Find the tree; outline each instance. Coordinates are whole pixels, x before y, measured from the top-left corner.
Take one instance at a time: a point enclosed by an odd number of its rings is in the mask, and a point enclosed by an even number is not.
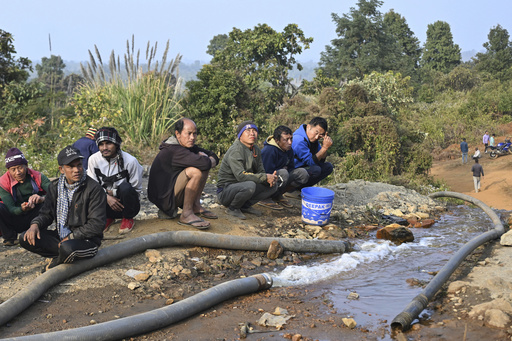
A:
[[[421,56],[421,50],[419,40],[414,36],[414,32],[410,29],[405,18],[391,10],[384,15],[384,27],[387,33],[391,35],[397,44],[397,46],[401,51],[401,57],[399,61],[402,65],[400,67],[401,73],[407,76],[411,76],[419,65],[419,61]]]
[[[24,82],[28,79],[29,75],[28,71],[32,71],[31,62],[28,58],[21,57],[17,59],[15,59],[16,50],[13,44],[14,40],[11,34],[0,29],[0,95],[2,86],[13,81],[18,82]]]
[[[483,44],[486,51],[485,53],[478,53],[475,59],[477,71],[478,70],[486,72],[503,81],[509,79],[512,75],[512,44],[509,39],[510,37],[508,31],[498,24],[497,26],[492,28],[489,33],[488,36],[489,41]]]
[[[421,62],[422,67],[439,71],[445,73],[449,72],[461,63],[461,58],[460,47],[453,42],[453,37],[448,23],[441,21],[437,21],[433,24],[428,24],[427,36],[423,51]]]
[[[60,56],[51,55],[51,58],[43,57],[41,63],[36,65],[36,69],[38,76],[38,81],[42,82],[50,89],[54,90],[57,85],[61,83],[64,77],[64,70],[66,66]]]
[[[215,53],[224,49],[228,43],[229,38],[228,35],[224,34],[220,34],[215,36],[210,40],[210,43],[207,48],[207,53],[212,56],[215,56]]]

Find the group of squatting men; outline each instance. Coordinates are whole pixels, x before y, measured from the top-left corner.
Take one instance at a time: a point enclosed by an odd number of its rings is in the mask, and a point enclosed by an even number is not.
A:
[[[23,248],[49,259],[44,271],[63,263],[71,263],[78,258],[89,258],[95,256],[103,238],[103,234],[117,219],[121,219],[119,233],[127,233],[133,229],[135,222],[133,218],[139,213],[142,190],[142,167],[136,158],[121,149],[122,138],[114,127],[103,127],[97,130],[91,127],[84,137],[60,151],[57,158],[60,176],[52,181],[39,172],[28,167],[28,161],[18,148],[10,148],[5,159],[7,172],[0,177],[0,229],[6,246],[16,245],[17,240]],[[235,140],[224,156],[218,170],[217,189],[218,202],[226,207],[226,213],[240,219],[246,219],[246,214],[261,216],[261,212],[253,207],[255,203],[273,209],[292,206],[284,197],[300,197],[301,188],[315,185],[333,171],[332,164],[325,161],[327,152],[334,142],[327,134],[327,120],[317,116],[307,124],[303,124],[294,132],[286,126],[280,126],[266,139],[262,151],[257,147],[258,128],[253,121],[245,121],[238,125]],[[172,219],[178,217],[178,208],[183,209],[177,223],[200,229],[211,227],[209,220],[218,218],[215,213],[202,207],[200,200],[210,170],[220,164],[217,155],[196,145],[197,129],[192,119],[182,118],[175,125],[174,134],[162,142],[151,167],[147,191],[149,200],[159,208],[158,217]],[[53,222],[56,229],[49,229]]]

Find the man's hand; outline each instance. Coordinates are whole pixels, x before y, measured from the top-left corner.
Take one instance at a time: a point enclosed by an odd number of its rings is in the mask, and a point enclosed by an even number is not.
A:
[[[59,242],[58,246],[60,249],[61,244],[66,241],[69,240],[69,237],[67,236]]]
[[[25,232],[24,237],[24,241],[27,241],[30,245],[35,246],[36,238],[39,239],[40,239],[40,232],[39,228],[37,224],[32,224],[29,229]]]
[[[212,168],[216,167],[217,163],[215,158],[211,156],[209,157],[211,161],[211,166]]]
[[[27,202],[30,204],[36,205],[44,202],[44,197],[41,196],[37,194],[32,194],[34,195],[30,196]]]
[[[330,136],[327,136],[327,133],[323,140],[322,147],[326,147],[324,148],[328,149],[332,146],[333,142],[333,141]]]
[[[273,174],[266,174],[267,178],[267,182],[269,183],[270,187],[272,187],[276,184],[277,180],[277,177],[276,172],[275,170]]]
[[[123,210],[124,206],[121,204],[120,199],[117,198],[112,196],[112,195],[107,194],[107,201],[108,205],[113,209],[111,210],[117,211],[119,212]]]

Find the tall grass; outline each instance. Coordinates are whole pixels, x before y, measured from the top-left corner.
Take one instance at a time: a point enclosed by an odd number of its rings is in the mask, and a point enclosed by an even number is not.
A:
[[[167,63],[169,47],[168,40],[161,60],[156,59],[158,44],[151,45],[147,43],[144,64],[140,59],[140,50],[135,51],[134,36],[131,41],[127,41],[126,52],[123,57],[124,65],[120,64],[120,58],[112,51],[107,68],[104,64],[100,53],[96,45],[93,53],[89,51],[90,60],[85,66],[81,64],[81,69],[86,82],[80,91],[79,95],[94,100],[94,94],[100,94],[107,98],[98,105],[92,107],[92,109],[80,104],[89,101],[80,101],[80,98],[75,98],[75,104],[78,108],[77,112],[88,117],[90,122],[96,122],[96,125],[111,125],[116,127],[124,134],[127,139],[135,144],[141,143],[147,145],[158,143],[163,135],[168,132],[176,121],[181,117],[183,110],[180,103],[182,94],[180,90],[182,81],[179,75],[179,64],[181,60],[181,54]]]

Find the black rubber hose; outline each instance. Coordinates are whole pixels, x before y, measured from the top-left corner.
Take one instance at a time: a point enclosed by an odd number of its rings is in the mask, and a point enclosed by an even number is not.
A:
[[[418,296],[416,296],[410,304],[398,315],[394,318],[391,324],[391,328],[395,330],[408,330],[411,324],[427,306],[429,301],[448,279],[465,258],[479,246],[489,241],[500,237],[504,232],[504,227],[496,213],[488,206],[479,200],[464,194],[444,191],[431,194],[430,197],[434,198],[445,197],[450,197],[465,200],[481,208],[492,220],[494,228],[472,239],[456,252],[453,256],[443,267]]]
[[[348,243],[344,241],[316,240],[258,237],[247,237],[188,231],[169,231],[138,237],[100,250],[96,256],[90,259],[79,261],[73,264],[62,264],[44,273],[31,282],[28,286],[0,305],[0,325],[3,325],[27,308],[51,287],[69,278],[81,273],[146,250],[150,248],[191,245],[218,248],[257,251],[267,251],[272,241],[277,240],[285,249],[295,252],[342,253],[348,250]]]
[[[163,328],[200,312],[226,300],[242,295],[250,294],[263,289],[269,289],[272,285],[272,278],[267,274],[260,274],[249,277],[237,279],[223,283],[179,302],[171,305],[144,313],[120,319],[79,328],[34,335],[11,338],[5,340],[16,340],[20,341],[39,340],[118,340],[129,337],[146,333]]]

